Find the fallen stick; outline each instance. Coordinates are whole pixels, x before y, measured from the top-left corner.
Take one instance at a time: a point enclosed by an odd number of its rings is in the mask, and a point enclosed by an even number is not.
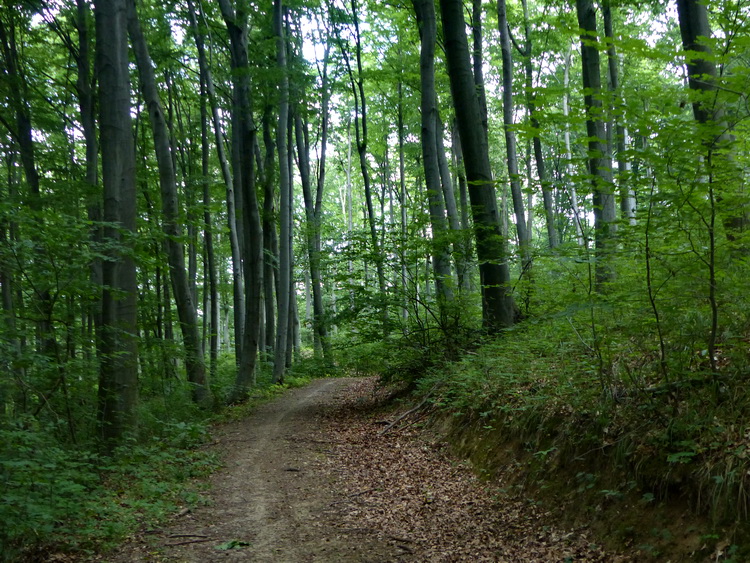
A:
[[[213,538],[205,538],[207,539],[202,539],[192,540],[181,542],[166,544],[166,546],[170,547],[179,546],[198,543],[203,543],[211,541],[215,541],[214,540]]]
[[[415,407],[407,411],[398,417],[381,431],[377,434],[380,436],[384,435],[386,433],[402,420],[415,412],[419,410],[425,405],[432,394],[443,381],[439,381],[432,387],[424,397],[422,401]]]

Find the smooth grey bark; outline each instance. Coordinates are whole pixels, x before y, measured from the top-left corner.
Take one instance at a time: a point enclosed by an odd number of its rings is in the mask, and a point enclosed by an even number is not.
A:
[[[376,265],[377,277],[381,303],[381,317],[384,337],[388,332],[388,312],[385,274],[384,269],[384,255],[379,241],[372,199],[371,180],[367,158],[368,152],[368,130],[367,101],[365,96],[364,87],[361,39],[359,23],[359,15],[356,0],[350,0],[355,31],[355,52],[357,68],[356,79],[350,61],[348,52],[342,48],[342,53],[346,64],[355,105],[355,134],[361,172],[363,179],[367,217]]]
[[[472,6],[471,27],[473,43],[472,51],[473,73],[476,94],[478,99],[482,124],[485,130],[485,135],[488,135],[488,114],[486,98],[486,93],[484,85],[483,68],[482,21],[482,0],[472,0]]]
[[[445,50],[454,108],[461,140],[474,222],[474,227],[481,280],[483,323],[488,332],[495,333],[513,324],[515,306],[512,297],[507,253],[501,231],[489,156],[487,136],[482,123],[482,116],[474,85],[463,13],[463,4],[461,0],[440,0]]]
[[[541,128],[537,114],[536,95],[533,88],[533,68],[532,57],[533,53],[528,4],[528,0],[522,0],[522,5],[524,17],[524,45],[522,49],[517,45],[516,46],[524,60],[526,94],[526,105],[530,123],[533,130],[533,151],[537,174],[542,192],[546,223],[548,244],[552,250],[560,244],[555,219],[552,185],[548,177],[541,139],[539,132]]]
[[[265,333],[264,337],[265,343],[264,355],[269,362],[274,354],[276,331],[276,312],[275,285],[277,281],[276,228],[274,185],[276,180],[275,171],[275,156],[276,150],[272,132],[272,107],[266,106],[262,119],[263,138],[265,150],[264,167],[265,172],[263,181],[264,197],[262,223],[263,232],[264,270],[264,281]]]
[[[432,244],[433,270],[436,287],[436,294],[441,317],[444,316],[446,303],[453,299],[451,272],[444,204],[437,145],[438,145],[437,129],[438,123],[434,64],[437,27],[433,0],[412,0],[417,19],[421,41],[420,59],[421,93],[421,137],[422,159],[432,231]]]
[[[185,351],[185,364],[188,381],[192,386],[192,396],[194,401],[204,407],[210,407],[213,401],[206,373],[196,308],[185,262],[177,188],[177,183],[169,132],[147,44],[141,28],[135,6],[134,0],[128,0],[128,29],[139,73],[141,91],[147,107],[158,168],[162,207],[162,226],[165,233],[165,243],[172,285]]]
[[[188,15],[198,54],[199,71],[204,78],[211,109],[211,113],[217,154],[226,190],[227,218],[231,256],[233,298],[234,304],[233,308],[234,320],[235,350],[236,358],[240,359],[241,347],[242,329],[244,325],[245,300],[241,267],[241,260],[235,196],[234,180],[224,146],[220,114],[213,80],[207,55],[203,31],[198,22],[197,16],[202,16],[202,10],[197,13],[191,0],[187,0]]]
[[[291,184],[287,136],[289,124],[289,80],[287,72],[286,42],[283,21],[283,12],[281,0],[274,0],[273,11],[273,33],[276,39],[276,59],[279,76],[278,88],[280,97],[278,122],[276,134],[276,140],[279,168],[279,189],[280,193],[279,204],[280,225],[279,232],[279,268],[278,273],[279,285],[277,294],[278,314],[274,361],[273,377],[274,383],[283,383],[286,368],[287,348],[292,345],[289,338],[290,318],[291,276],[291,247],[290,243],[291,229]]]
[[[98,418],[100,426],[100,435],[108,452],[127,434],[135,430],[137,423],[138,380],[137,341],[137,281],[132,249],[135,240],[136,224],[136,194],[134,145],[131,124],[130,83],[128,66],[127,19],[126,0],[95,0],[97,77],[99,86],[99,113],[102,179],[104,194],[103,220],[107,223],[102,238],[110,249],[108,259],[103,261],[102,329],[101,334]]]
[[[398,89],[398,114],[397,123],[399,155],[399,190],[398,195],[400,210],[400,243],[401,247],[400,264],[400,279],[403,297],[401,308],[401,318],[404,323],[407,321],[409,313],[407,298],[407,285],[408,275],[406,259],[407,227],[406,186],[405,155],[405,136],[404,115],[403,82],[399,76]]]
[[[263,257],[261,220],[255,187],[254,151],[256,130],[253,120],[250,93],[250,80],[248,54],[247,19],[246,5],[240,1],[234,9],[229,0],[219,0],[219,5],[228,31],[233,83],[232,132],[234,185],[236,198],[241,201],[242,228],[237,227],[243,254],[244,296],[245,303],[244,324],[239,331],[235,328],[235,334],[241,334],[240,356],[234,388],[228,399],[231,403],[244,399],[255,382],[262,300],[263,276]]]
[[[583,230],[583,223],[584,219],[579,208],[577,192],[574,182],[572,180],[573,174],[572,155],[569,115],[569,92],[568,94],[570,80],[569,73],[572,52],[572,46],[568,52],[566,57],[564,69],[563,86],[564,92],[562,102],[563,115],[565,125],[564,138],[566,161],[567,190],[569,194],[571,207],[573,214],[574,223],[578,245],[583,247],[587,245]]]
[[[610,147],[610,153],[615,147],[618,170],[617,178],[620,200],[620,216],[632,226],[636,225],[636,203],[635,192],[632,186],[632,168],[630,160],[626,156],[627,146],[629,142],[629,131],[625,124],[625,119],[624,115],[625,105],[619,83],[619,62],[613,33],[611,0],[603,0],[602,11],[605,35],[607,42],[607,52],[609,84],[609,89],[612,100],[612,120],[614,124],[615,134],[614,147]]]
[[[468,189],[465,172],[460,137],[457,129],[457,125],[454,119],[451,129],[451,137],[453,162],[459,187],[459,206],[460,218],[459,229],[461,233],[459,241],[460,249],[457,253],[460,252],[463,263],[463,268],[458,271],[459,285],[463,291],[470,291],[472,286],[471,271],[469,265],[471,261],[472,253],[471,244],[467,235],[471,228],[469,217]]]
[[[451,232],[452,248],[452,253],[455,265],[457,284],[459,290],[464,288],[464,281],[468,275],[468,267],[467,263],[469,254],[467,250],[462,231],[458,208],[456,202],[454,186],[444,143],[444,127],[438,110],[436,126],[436,145],[446,214],[449,228]]]
[[[306,222],[306,238],[312,300],[312,322],[314,334],[314,352],[316,356],[322,356],[324,360],[329,361],[330,348],[323,306],[321,277],[320,270],[321,249],[320,230],[320,219],[322,208],[322,198],[324,187],[325,159],[328,131],[328,95],[325,91],[321,119],[321,156],[318,169],[319,174],[314,200],[311,186],[309,126],[307,119],[303,120],[298,111],[295,112],[295,133],[299,163],[298,164],[305,208]],[[325,61],[323,87],[327,89],[327,60]]]
[[[201,159],[202,191],[204,238],[204,282],[208,276],[208,290],[204,289],[204,301],[207,305],[208,314],[204,311],[205,326],[208,330],[209,354],[209,380],[213,381],[216,377],[218,364],[219,336],[220,327],[219,314],[218,278],[214,246],[213,223],[211,209],[211,194],[209,124],[208,105],[210,97],[209,89],[210,75],[205,59],[205,52],[202,35],[199,33],[192,2],[188,0],[189,14],[191,23],[199,53],[199,63],[200,81]]]
[[[595,9],[592,0],[576,0],[577,15],[580,29],[582,69],[588,143],[588,163],[591,179],[595,222],[596,282],[597,290],[602,290],[605,283],[613,278],[614,272],[608,263],[608,257],[613,249],[613,236],[616,229],[616,209],[613,191],[612,164],[606,141],[606,130],[603,110],[599,51]]]
[[[520,176],[518,166],[517,143],[514,129],[513,114],[515,109],[513,103],[513,67],[512,50],[506,13],[506,0],[498,0],[497,5],[498,24],[500,39],[502,60],[503,108],[503,118],[506,147],[506,159],[514,211],[516,219],[516,226],[523,271],[527,271],[531,264],[530,242],[530,235],[527,229],[525,210]]]
[[[717,202],[732,209],[727,211],[722,220],[728,240],[733,241],[750,227],[750,215],[745,184],[741,171],[735,160],[734,137],[726,120],[724,103],[719,99],[719,89],[717,85],[717,69],[712,57],[712,51],[702,38],[710,38],[712,34],[706,5],[696,0],[677,0],[677,9],[683,47],[686,51],[691,52],[686,61],[689,89],[705,94],[703,98],[693,102],[693,112],[696,121],[701,124],[714,126],[713,137],[705,143],[708,151],[708,159],[712,168],[711,174],[721,173],[724,177],[721,188],[717,190]],[[742,254],[748,253],[747,245],[743,245]]]

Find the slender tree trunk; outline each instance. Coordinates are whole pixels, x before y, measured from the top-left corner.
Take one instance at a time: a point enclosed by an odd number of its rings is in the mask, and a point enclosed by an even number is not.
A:
[[[102,335],[100,346],[101,367],[99,382],[99,412],[100,434],[108,450],[136,427],[137,421],[136,409],[138,396],[137,327],[137,280],[132,248],[136,230],[136,196],[134,147],[131,126],[130,84],[128,65],[127,30],[127,0],[95,0],[98,83],[99,87],[100,133],[104,195],[103,219],[107,223],[103,235],[110,249],[110,256],[103,262]],[[133,235],[124,238],[125,232]]]
[[[239,362],[241,355],[242,330],[244,325],[244,317],[245,303],[241,265],[241,259],[235,195],[234,180],[224,147],[220,114],[213,81],[207,58],[203,33],[199,27],[192,0],[187,0],[189,20],[196,44],[200,72],[204,77],[210,104],[218,159],[226,189],[227,219],[231,257],[232,280],[234,307],[233,306],[236,362]]]
[[[574,222],[578,245],[583,247],[587,245],[583,230],[584,218],[579,207],[576,187],[572,179],[573,175],[572,154],[569,119],[569,96],[568,92],[569,86],[569,69],[571,61],[571,48],[567,54],[564,69],[564,76],[563,83],[564,93],[562,102],[564,122],[565,124],[564,139],[566,155],[566,170],[567,190],[569,193]]]
[[[613,188],[611,158],[607,147],[605,122],[602,115],[603,111],[599,51],[597,45],[598,40],[595,9],[592,0],[576,0],[578,21],[581,32],[581,46],[582,68],[588,142],[588,162],[592,185],[595,227],[596,267],[596,284],[598,290],[602,290],[605,283],[611,280],[614,274],[608,259],[613,249],[613,235],[616,228],[615,200],[612,189]]]
[[[205,407],[210,407],[213,402],[208,384],[204,361],[196,309],[185,263],[184,250],[181,240],[182,235],[177,192],[177,183],[170,144],[170,136],[153,69],[152,61],[140,25],[133,0],[128,0],[128,27],[139,72],[141,90],[148,109],[159,173],[163,216],[162,225],[166,235],[165,242],[171,278],[186,355],[186,368],[188,380],[192,386],[192,394],[195,402]]]
[[[275,284],[277,280],[276,272],[277,268],[276,239],[276,226],[274,188],[276,177],[274,173],[275,155],[276,150],[274,140],[271,132],[272,112],[270,107],[266,107],[262,119],[262,123],[265,152],[265,163],[263,221],[264,271],[265,340],[266,346],[264,352],[268,362],[273,357],[276,337]]]
[[[461,0],[440,0],[446,57],[454,107],[461,139],[466,172],[471,200],[478,257],[480,264],[484,327],[492,334],[512,325],[514,321],[514,305],[509,284],[510,276],[504,239],[501,233],[489,156],[487,137],[482,122],[482,115],[476,95],[471,68]]]
[[[404,323],[407,321],[409,312],[407,298],[407,285],[408,277],[406,257],[407,227],[406,188],[405,155],[405,137],[404,114],[403,91],[403,83],[400,77],[398,84],[398,135],[399,157],[399,190],[398,195],[400,211],[400,278],[402,290],[401,309],[401,318]]]
[[[618,170],[617,177],[620,199],[620,207],[621,217],[631,225],[635,226],[635,219],[636,205],[635,192],[632,186],[632,169],[630,161],[626,156],[626,152],[629,141],[629,134],[624,115],[625,106],[620,89],[618,59],[613,31],[611,1],[604,0],[602,6],[605,35],[607,39],[607,51],[609,82],[609,87],[612,100],[613,118],[615,129],[615,141]]]
[[[279,245],[279,288],[277,296],[278,302],[278,324],[276,338],[273,378],[275,383],[283,383],[286,365],[287,347],[291,345],[288,336],[290,317],[291,269],[291,251],[290,244],[291,222],[290,173],[287,140],[287,134],[289,122],[289,82],[287,73],[286,48],[283,20],[283,11],[281,0],[274,0],[273,31],[276,38],[277,56],[277,65],[280,75],[278,88],[280,93],[279,112],[276,140],[279,164],[280,216]]]
[[[343,53],[347,67],[355,103],[355,130],[357,149],[359,156],[360,167],[363,178],[367,216],[376,264],[377,273],[381,304],[381,314],[384,337],[388,332],[388,309],[386,297],[386,286],[384,270],[384,256],[379,242],[375,217],[372,200],[370,171],[367,160],[368,140],[368,123],[366,99],[364,89],[361,40],[358,9],[356,0],[351,0],[352,15],[354,20],[356,49],[357,73],[356,79],[350,63],[348,53],[343,49]]]
[[[251,386],[255,384],[255,370],[257,358],[262,299],[263,273],[262,229],[255,186],[254,150],[256,130],[253,120],[250,92],[250,78],[247,39],[247,14],[244,3],[239,3],[237,9],[233,9],[229,0],[219,0],[220,8],[229,34],[231,59],[233,74],[233,160],[235,195],[242,203],[242,229],[237,228],[241,236],[241,248],[244,252],[243,266],[245,297],[244,325],[239,332],[235,329],[236,334],[241,334],[240,357],[234,389],[229,398],[231,403],[245,398]]]
[[[437,116],[434,63],[437,27],[433,0],[412,0],[418,23],[421,40],[420,69],[421,79],[421,137],[423,164],[432,231],[432,246],[433,266],[438,304],[441,312],[441,317],[445,316],[445,304],[453,298],[450,262],[450,256],[448,250],[447,229],[438,155]]]
[[[524,58],[524,66],[526,82],[526,104],[531,126],[534,132],[533,137],[533,149],[535,162],[543,198],[547,231],[548,244],[552,250],[560,244],[556,226],[552,188],[552,183],[549,181],[539,132],[541,128],[537,115],[536,95],[533,89],[532,40],[529,17],[528,0],[522,0],[522,4],[524,16],[524,27],[525,41],[524,48],[521,54]]]
[[[517,231],[523,271],[526,272],[531,265],[530,238],[527,228],[520,174],[519,175],[516,138],[514,129],[513,116],[515,108],[513,104],[513,68],[512,51],[506,13],[505,0],[498,0],[497,4],[498,22],[502,55],[503,98],[503,116],[506,147],[506,158]]]

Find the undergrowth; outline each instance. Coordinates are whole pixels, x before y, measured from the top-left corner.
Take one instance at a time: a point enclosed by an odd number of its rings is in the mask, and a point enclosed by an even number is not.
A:
[[[16,420],[0,429],[0,561],[48,561],[54,552],[80,555],[100,553],[117,544],[136,529],[155,525],[178,511],[202,503],[201,479],[220,466],[218,458],[203,447],[210,439],[210,425],[224,420],[243,418],[260,404],[281,394],[286,388],[304,385],[310,381],[312,368],[303,362],[287,379],[284,386],[272,385],[270,373],[260,370],[257,384],[247,402],[213,413],[201,411],[190,401],[189,387],[175,380],[169,394],[146,394],[139,406],[139,432],[128,439],[109,456],[101,455],[93,438],[83,443],[72,444],[60,439],[60,424],[44,423],[31,417]],[[213,386],[217,396],[224,396],[233,380],[233,362],[224,357]]]
[[[719,378],[706,373],[699,354],[676,379],[666,384],[655,374],[654,362],[637,351],[637,337],[611,337],[598,354],[584,336],[585,316],[560,315],[526,322],[499,337],[466,351],[461,359],[424,369],[415,379],[418,394],[430,394],[432,409],[453,421],[453,439],[461,453],[471,458],[479,470],[489,475],[507,468],[513,458],[516,486],[543,491],[548,489],[575,503],[589,502],[578,515],[590,519],[601,518],[602,507],[628,503],[649,514],[658,505],[664,507],[684,503],[702,524],[694,537],[706,549],[727,540],[734,554],[746,554],[750,493],[750,422],[750,397],[743,382],[746,366],[727,362]],[[636,533],[623,523],[619,532],[628,537]],[[408,357],[405,372],[416,361]],[[695,547],[695,558],[707,555]],[[642,545],[670,543],[663,539]],[[726,354],[737,353],[726,346]]]

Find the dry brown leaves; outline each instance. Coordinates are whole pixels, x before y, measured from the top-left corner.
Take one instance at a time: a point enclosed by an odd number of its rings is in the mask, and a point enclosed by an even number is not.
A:
[[[371,378],[358,381],[341,396],[337,405],[326,414],[325,421],[335,447],[330,452],[327,470],[335,475],[344,490],[338,508],[343,514],[344,526],[377,534],[401,550],[400,560],[432,561],[615,562],[630,561],[626,556],[606,552],[592,542],[585,529],[561,530],[554,526],[548,514],[528,500],[512,499],[496,485],[481,482],[466,464],[450,457],[443,445],[428,441],[409,417],[381,436],[384,424],[396,418],[397,412],[385,412],[377,407],[384,402],[383,390],[378,390],[376,380]]]

